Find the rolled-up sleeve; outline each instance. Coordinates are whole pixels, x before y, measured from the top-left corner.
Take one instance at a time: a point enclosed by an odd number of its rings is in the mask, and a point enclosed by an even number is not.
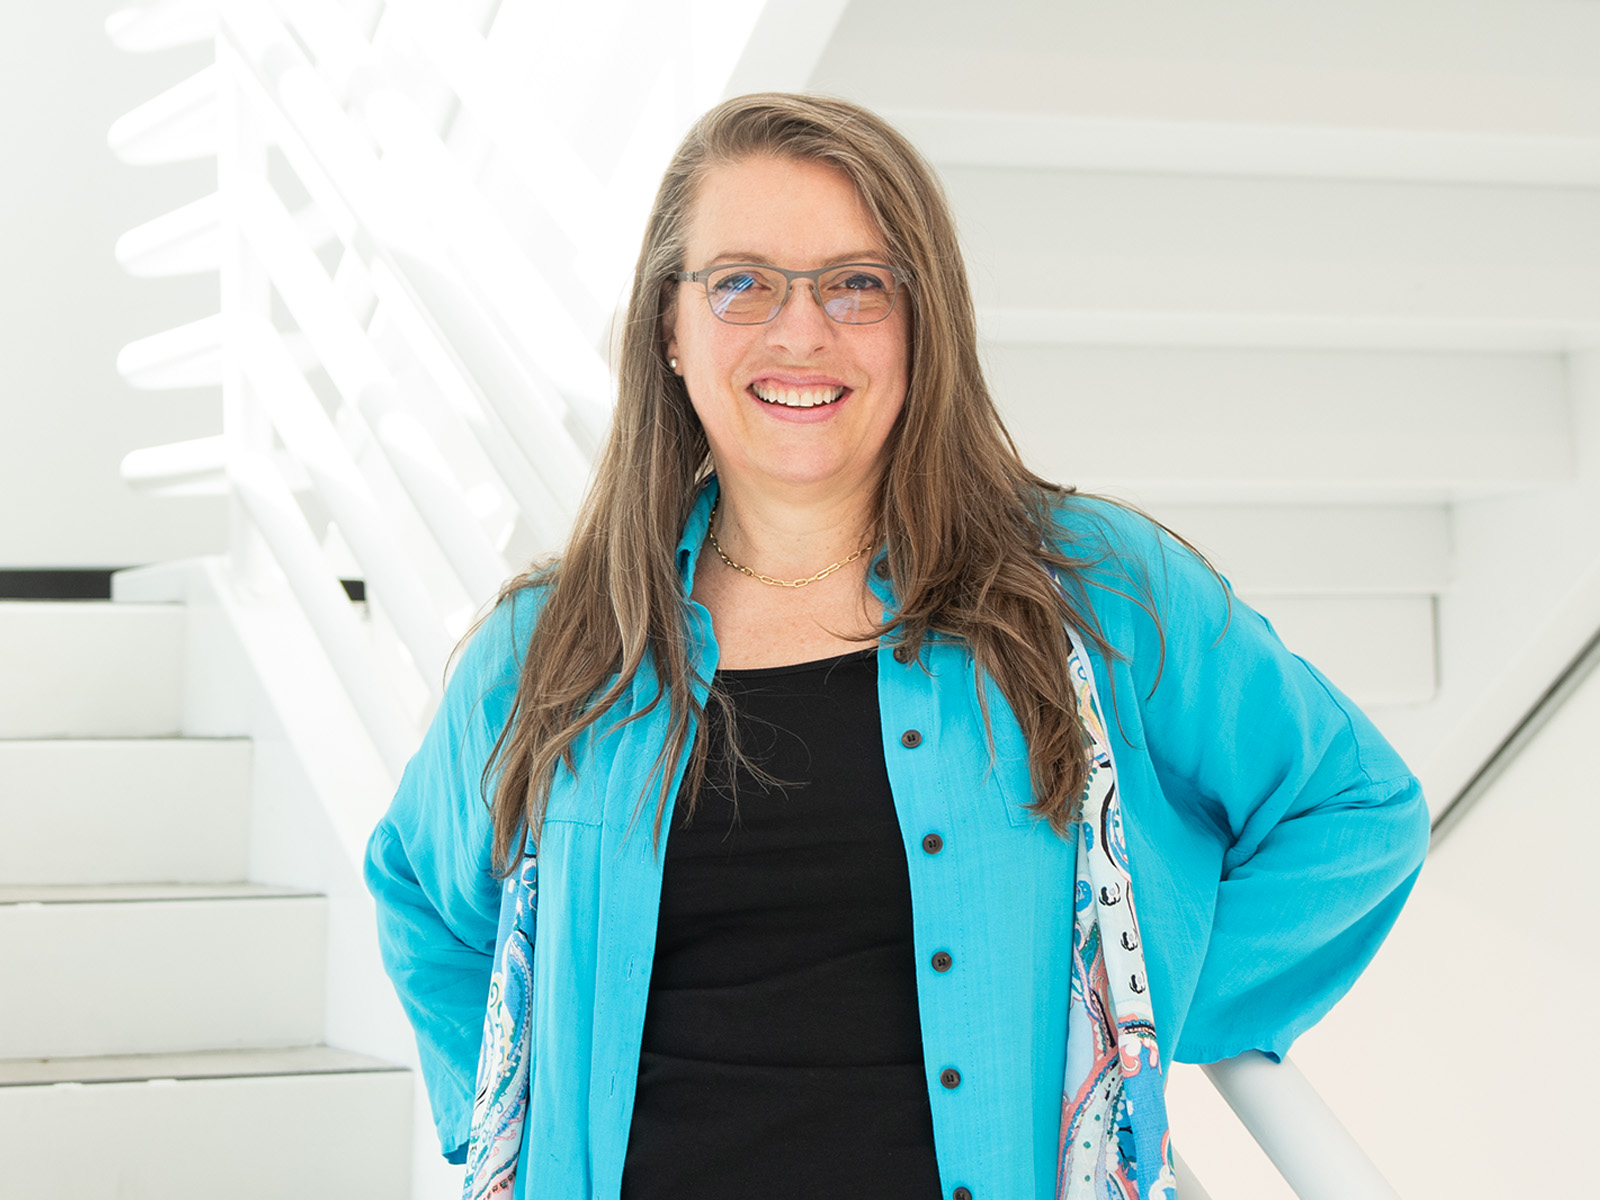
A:
[[[419,1058],[443,1152],[451,1161],[463,1161],[470,1129],[477,1062],[498,922],[501,887],[491,865],[492,824],[484,795],[493,796],[494,779],[483,783],[483,769],[513,708],[522,648],[531,627],[532,598],[525,593],[502,603],[478,629],[462,654],[421,746],[406,767],[391,806],[370,837],[364,875],[375,901],[381,957],[416,1034]]]

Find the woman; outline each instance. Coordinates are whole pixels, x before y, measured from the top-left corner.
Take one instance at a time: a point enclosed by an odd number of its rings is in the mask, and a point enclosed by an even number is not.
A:
[[[1396,917],[1424,853],[1427,817],[1414,778],[1359,711],[1282,643],[1187,546],[1129,509],[1050,486],[1023,467],[984,388],[969,293],[952,223],[934,176],[904,140],[873,115],[838,101],[768,94],[729,100],[700,120],[667,170],[644,238],[624,333],[615,424],[572,539],[562,558],[510,586],[474,637],[369,852],[385,960],[414,1025],[444,1150],[469,1165],[469,1195],[666,1197],[1159,1195],[1171,1191],[1160,1055],[1210,1062],[1253,1047],[1279,1054],[1349,987]]]

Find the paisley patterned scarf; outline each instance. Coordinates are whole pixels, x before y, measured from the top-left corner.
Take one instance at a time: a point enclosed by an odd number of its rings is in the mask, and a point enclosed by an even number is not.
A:
[[[1073,963],[1056,1191],[1057,1200],[1177,1200],[1164,1098],[1162,1070],[1133,898],[1112,755],[1090,667],[1074,633],[1070,661],[1080,716],[1091,746],[1091,769],[1078,825]],[[537,862],[531,855],[506,881],[479,1063],[463,1200],[509,1199],[514,1187],[530,1091],[533,932],[537,903]]]
[[[1113,759],[1092,672],[1073,631],[1070,664],[1080,718],[1090,743],[1091,765],[1078,823],[1072,974],[1062,1114],[1057,1157],[1056,1200],[1176,1200],[1176,1183],[1165,1104],[1161,1062],[1136,915]]]
[[[530,853],[505,882],[478,1069],[464,1188],[464,1200],[498,1197],[508,1200],[513,1193],[529,1099],[532,1033],[533,936],[537,905],[537,859]]]

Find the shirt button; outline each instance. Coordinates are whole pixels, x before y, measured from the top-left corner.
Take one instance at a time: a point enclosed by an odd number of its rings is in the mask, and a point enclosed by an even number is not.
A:
[[[922,847],[927,854],[935,855],[941,852],[944,843],[941,836],[936,833],[928,833],[922,840]]]
[[[923,739],[923,735],[917,729],[908,729],[902,734],[900,739],[903,745],[907,748],[914,748],[920,745]]]
[[[879,578],[886,579],[890,577],[891,570],[890,565],[886,557],[879,560],[875,565],[874,569],[875,573]]]
[[[946,1068],[940,1072],[940,1081],[943,1087],[947,1089],[955,1089],[961,1082],[961,1076],[958,1070],[951,1068]]]
[[[911,657],[909,647],[902,645],[897,645],[893,651],[893,656],[896,661],[903,664],[909,661]]]
[[[952,1194],[952,1200],[972,1200],[972,1193],[967,1187],[957,1187]]]
[[[935,971],[942,973],[949,971],[954,963],[950,953],[939,951],[932,956],[931,963]]]

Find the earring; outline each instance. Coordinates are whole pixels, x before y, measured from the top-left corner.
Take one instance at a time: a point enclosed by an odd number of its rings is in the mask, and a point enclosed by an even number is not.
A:
[[[669,368],[675,372],[677,369],[678,361],[674,356],[668,359],[669,364]]]

